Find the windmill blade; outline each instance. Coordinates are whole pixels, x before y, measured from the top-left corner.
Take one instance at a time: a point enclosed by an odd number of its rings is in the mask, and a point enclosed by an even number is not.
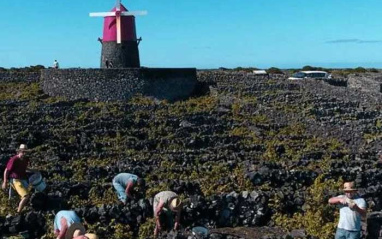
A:
[[[129,12],[121,12],[121,16],[139,16],[146,15],[149,13],[146,11],[131,11]]]
[[[99,12],[95,13],[90,13],[89,16],[92,17],[107,17],[114,16],[117,14],[114,12]]]
[[[118,0],[116,2],[116,11],[120,11],[121,7],[121,2],[122,1]]]
[[[117,38],[117,44],[120,44],[121,42],[121,18],[122,17],[118,16],[116,18]]]

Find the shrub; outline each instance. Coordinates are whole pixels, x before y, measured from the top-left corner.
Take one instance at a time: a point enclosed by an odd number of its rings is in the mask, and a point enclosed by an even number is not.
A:
[[[267,71],[269,74],[284,74],[284,72],[280,70],[281,69],[274,67],[269,68]]]
[[[357,73],[365,73],[368,71],[364,68],[362,67],[358,67],[352,70],[354,71],[352,72]]]
[[[306,66],[305,66],[301,69],[304,71],[310,71],[315,70],[318,68],[314,67],[308,65]]]
[[[325,179],[324,174],[321,174],[315,181],[313,185],[308,190],[307,201],[304,206],[307,209],[302,213],[296,213],[290,218],[286,215],[278,212],[273,215],[273,218],[277,225],[278,225],[289,230],[296,229],[305,228],[309,235],[324,239],[332,238],[336,227],[336,223],[335,219],[338,215],[338,210],[334,207],[329,205],[327,201],[328,200],[327,195],[329,191],[338,190],[342,184],[342,179],[336,181],[332,179],[329,180]],[[276,198],[274,202],[276,206],[279,199]]]
[[[374,73],[378,73],[379,72],[378,69],[374,68],[370,68],[369,71],[370,72]]]
[[[328,70],[322,67],[317,67],[306,65],[308,66],[305,66],[301,69],[304,71],[325,71]]]

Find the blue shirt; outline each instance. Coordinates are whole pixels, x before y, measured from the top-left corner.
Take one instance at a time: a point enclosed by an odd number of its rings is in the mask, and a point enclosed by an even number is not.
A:
[[[63,216],[66,219],[68,228],[74,223],[76,222],[79,223],[81,222],[80,219],[74,211],[68,211],[62,210],[57,213],[54,220],[54,228],[55,232],[57,230],[61,231],[61,225],[60,221]]]
[[[338,225],[338,228],[344,229],[350,231],[360,231],[361,229],[361,215],[356,211],[350,208],[346,205],[341,204],[340,207],[340,217]],[[351,199],[356,203],[358,207],[362,209],[366,209],[366,201],[362,198],[355,196],[355,197]],[[343,195],[340,195],[339,198],[344,198],[347,196]]]
[[[121,173],[114,177],[113,182],[121,185],[125,188],[129,182],[137,183],[136,182],[138,178],[139,177],[133,174],[127,173]]]

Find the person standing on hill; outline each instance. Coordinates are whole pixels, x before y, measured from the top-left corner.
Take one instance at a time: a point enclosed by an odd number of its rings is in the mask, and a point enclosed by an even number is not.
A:
[[[329,204],[336,204],[340,205],[340,217],[335,236],[335,239],[359,239],[361,236],[361,217],[366,217],[366,204],[365,200],[357,195],[357,190],[354,185],[354,182],[345,182],[343,192],[344,190],[345,195],[340,195],[329,199]]]
[[[112,182],[114,187],[117,192],[118,197],[120,201],[124,204],[126,204],[126,202],[127,198],[133,199],[132,195],[133,189],[137,184],[138,188],[140,191],[144,191],[145,187],[145,182],[143,178],[140,178],[136,175],[128,173],[120,173],[114,177]]]
[[[182,203],[178,196],[175,192],[169,191],[163,191],[155,195],[153,204],[154,216],[156,223],[154,234],[155,238],[164,227],[167,231],[172,229],[177,230],[179,226],[180,217],[182,209]],[[173,219],[175,214],[175,223]]]
[[[6,168],[4,172],[4,178],[2,186],[4,190],[7,188],[8,180],[9,178],[11,187],[15,189],[21,198],[21,200],[18,207],[17,212],[20,213],[28,201],[29,199],[29,193],[28,188],[29,184],[28,181],[27,170],[29,162],[29,159],[24,156],[28,150],[26,144],[21,144],[17,151],[17,155],[11,157],[7,164]]]
[[[57,60],[55,60],[54,59],[53,68],[58,69],[59,68],[59,64]]]

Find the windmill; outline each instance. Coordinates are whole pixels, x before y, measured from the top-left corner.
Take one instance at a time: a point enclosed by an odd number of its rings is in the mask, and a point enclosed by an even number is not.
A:
[[[101,67],[103,68],[107,67],[104,61],[112,61],[115,67],[140,67],[138,47],[141,38],[137,39],[135,23],[135,16],[143,15],[147,15],[147,11],[129,11],[121,2],[121,0],[117,0],[114,8],[108,12],[98,12],[89,14],[90,17],[104,17],[103,39],[100,39],[102,46]]]

